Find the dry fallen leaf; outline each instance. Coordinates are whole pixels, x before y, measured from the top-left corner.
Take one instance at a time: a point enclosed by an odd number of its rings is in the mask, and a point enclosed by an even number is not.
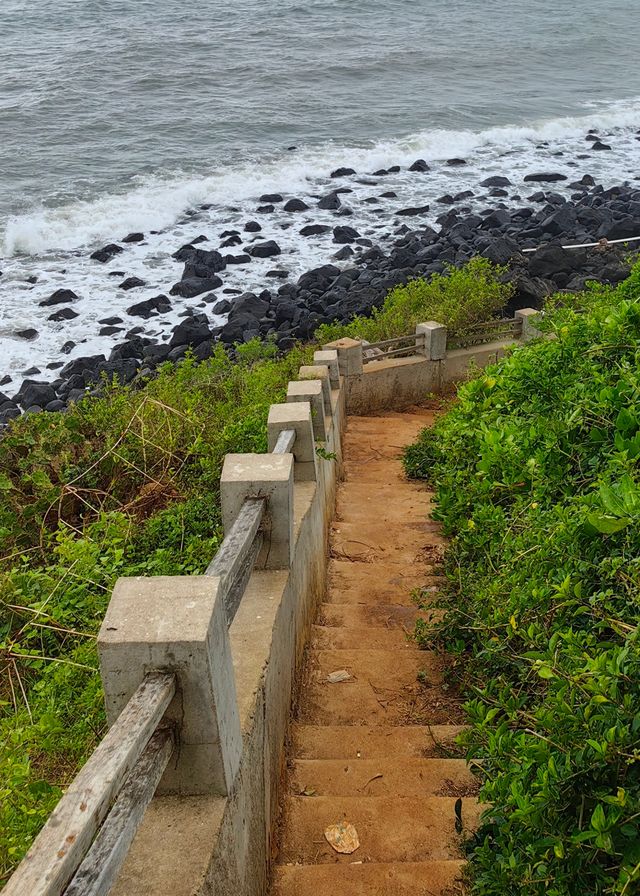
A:
[[[325,831],[325,838],[334,850],[339,853],[346,854],[351,854],[359,848],[360,844],[356,828],[348,822],[344,821],[337,824],[329,826]]]
[[[330,683],[337,683],[348,680],[352,677],[347,670],[338,670],[328,674],[326,680]]]

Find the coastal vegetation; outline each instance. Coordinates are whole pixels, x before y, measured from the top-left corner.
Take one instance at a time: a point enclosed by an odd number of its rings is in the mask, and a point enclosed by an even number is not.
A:
[[[635,265],[630,278],[616,287],[593,286],[574,298],[564,295],[562,304],[550,302],[542,326],[550,338],[523,346],[460,389],[456,401],[405,455],[406,471],[434,483],[437,502],[435,515],[450,538],[439,618],[420,622],[417,633],[422,644],[448,650],[465,694],[470,728],[461,738],[483,781],[480,799],[489,805],[479,832],[469,844],[472,892],[484,896],[577,896],[585,893],[630,896],[640,889],[640,412],[640,265]]]
[[[13,421],[0,442],[0,532],[3,547],[0,565],[0,880],[6,880],[51,811],[69,780],[105,731],[95,641],[115,580],[120,576],[202,574],[222,539],[219,505],[219,477],[225,453],[266,451],[266,421],[269,405],[284,400],[288,381],[295,378],[300,365],[309,362],[315,344],[299,345],[279,357],[273,345],[253,340],[228,352],[219,344],[209,359],[198,364],[192,356],[175,365],[163,364],[155,378],[127,386],[104,382],[103,395],[84,398],[62,413],[33,413]],[[509,300],[511,288],[500,281],[502,270],[477,259],[461,269],[394,289],[371,321],[361,318],[348,325],[320,329],[316,337],[318,344],[341,335],[358,335],[373,340],[411,331],[418,321],[435,317],[456,331],[493,314]]]

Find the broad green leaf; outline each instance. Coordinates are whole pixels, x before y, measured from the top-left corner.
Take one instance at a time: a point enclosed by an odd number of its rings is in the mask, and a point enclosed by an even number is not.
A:
[[[607,516],[594,512],[587,514],[587,521],[594,529],[603,534],[613,534],[620,531],[630,524],[631,520],[627,517],[618,518]]]

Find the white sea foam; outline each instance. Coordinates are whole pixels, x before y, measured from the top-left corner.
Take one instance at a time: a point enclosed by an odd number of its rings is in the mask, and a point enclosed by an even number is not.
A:
[[[429,215],[407,221],[411,225],[431,223],[448,207],[434,201],[442,194],[473,190],[474,196],[464,203],[478,212],[492,201],[478,183],[491,174],[507,175],[514,184],[504,202],[521,205],[535,188],[523,181],[531,171],[558,171],[568,175],[568,182],[553,185],[555,190],[567,192],[571,181],[588,172],[606,186],[639,176],[640,146],[635,131],[640,125],[640,99],[587,110],[583,117],[554,119],[523,126],[493,128],[479,132],[430,130],[368,146],[350,147],[328,144],[219,170],[204,176],[154,178],[142,181],[130,193],[108,195],[58,208],[35,211],[8,221],[4,236],[6,256],[0,279],[0,378],[8,373],[14,381],[0,389],[11,394],[18,387],[26,369],[37,365],[40,378],[55,378],[55,372],[45,368],[50,363],[109,350],[130,327],[141,325],[146,336],[165,340],[186,309],[198,307],[199,300],[173,299],[172,312],[145,322],[126,313],[127,306],[168,291],[181,276],[182,266],[171,257],[176,248],[202,234],[208,238],[205,248],[221,248],[220,232],[230,227],[240,230],[245,247],[254,240],[275,239],[283,250],[280,257],[228,266],[222,274],[223,289],[246,290],[277,289],[281,281],[265,278],[270,268],[285,268],[292,282],[303,272],[330,260],[337,249],[331,231],[311,238],[300,235],[303,225],[346,223],[329,211],[318,210],[315,198],[342,184],[354,192],[341,198],[354,212],[346,222],[374,244],[386,246],[393,237],[394,211],[411,206],[431,205]],[[257,213],[257,198],[268,191],[304,198],[311,208],[302,214],[286,215],[278,204],[274,213]],[[145,232],[145,242],[126,245],[125,251],[103,266],[89,258],[90,247],[100,242],[117,241],[134,229]],[[49,321],[56,309],[39,305],[59,287],[73,289],[80,298],[71,306],[78,316],[70,321]],[[590,152],[584,134],[593,127],[613,146],[611,152]],[[120,334],[100,336],[101,320],[116,315],[122,319]],[[407,166],[421,156],[432,166],[427,175],[410,173]],[[360,174],[338,181],[329,179],[332,168],[352,167]],[[146,286],[127,292],[117,286],[127,276],[140,277]],[[368,173],[397,164],[401,172],[373,179]],[[256,235],[242,230],[248,219],[258,220],[263,230]],[[37,328],[38,338],[28,342],[15,335],[26,328]],[[452,168],[443,161],[454,156],[466,158],[466,166]],[[364,202],[389,190],[397,197]],[[67,355],[60,352],[70,340],[77,344]]]
[[[258,197],[263,192],[283,191],[289,194],[306,193],[334,168],[348,165],[363,173],[393,164],[408,165],[418,156],[430,161],[477,154],[484,156],[489,152],[497,160],[506,153],[519,150],[522,162],[536,163],[538,154],[531,152],[540,141],[565,142],[583,135],[587,129],[607,130],[640,127],[640,101],[639,97],[596,107],[577,117],[561,117],[528,124],[491,128],[477,132],[470,130],[426,130],[397,139],[381,141],[369,146],[341,146],[331,143],[315,148],[306,148],[261,162],[251,161],[232,167],[222,167],[204,176],[187,176],[180,174],[142,179],[134,189],[122,194],[113,193],[55,208],[37,209],[9,218],[4,227],[2,242],[5,256],[34,255],[55,250],[71,250],[122,236],[133,230],[165,229],[175,223],[187,208],[204,202],[227,205]],[[619,168],[619,158],[598,160],[599,168],[605,162],[614,163],[604,167]]]

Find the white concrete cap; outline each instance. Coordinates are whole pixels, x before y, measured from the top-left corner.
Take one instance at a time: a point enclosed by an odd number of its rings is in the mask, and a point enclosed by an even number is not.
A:
[[[340,387],[340,377],[338,359],[338,354],[336,350],[321,350],[314,352],[313,358],[314,364],[325,365],[329,368],[329,373],[331,386],[334,390]]]
[[[322,384],[324,405],[327,414],[331,414],[332,409],[331,402],[331,388],[329,368],[325,365],[304,365],[299,368],[299,379],[304,380],[320,380]]]
[[[428,360],[442,360],[446,357],[447,337],[447,328],[443,325],[435,321],[428,321],[416,325],[416,336],[420,336],[424,338],[423,344],[418,344],[417,350],[419,354],[424,354]]]
[[[98,638],[101,671],[108,722],[112,725],[148,671],[174,671],[177,677],[177,693],[165,716],[175,722],[179,740],[178,748],[162,779],[159,792],[187,794],[225,794],[229,792],[239,766],[242,742],[225,609],[217,577],[186,576],[182,577],[122,578],[117,581]]]
[[[292,450],[295,462],[294,467],[294,481],[315,481],[317,477],[316,454],[310,401],[271,405],[268,417],[268,448],[272,452],[281,431],[292,430],[296,431],[296,439]]]
[[[230,454],[225,457],[220,483],[223,524],[226,534],[235,521],[246,498],[251,497],[265,497],[267,501],[267,511],[263,525],[264,543],[256,564],[260,568],[282,569],[290,567],[293,545],[293,481],[294,459],[293,454]]]
[[[318,380],[299,380],[289,382],[287,393],[287,403],[309,402],[311,407],[314,436],[315,440],[326,441],[327,436],[325,416],[324,399],[322,382]]]

